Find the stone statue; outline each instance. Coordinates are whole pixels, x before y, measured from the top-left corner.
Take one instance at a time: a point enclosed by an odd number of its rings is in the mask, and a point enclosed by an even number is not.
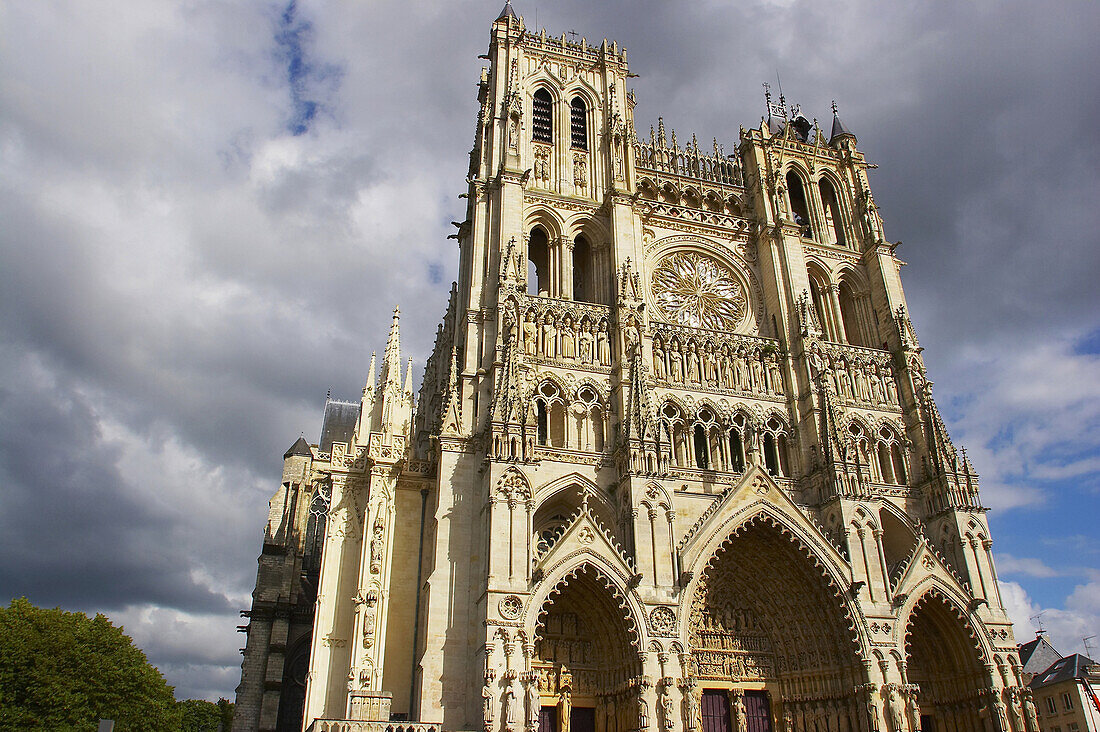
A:
[[[503,711],[502,715],[505,723],[511,730],[515,722],[515,712],[516,702],[515,693],[509,680],[505,687],[503,697]]]
[[[572,360],[576,357],[576,335],[571,317],[567,315],[563,320],[561,331],[561,358]]]
[[[535,321],[535,316],[533,312],[529,312],[526,317],[523,325],[524,347],[524,351],[527,356],[536,356],[538,351],[537,339],[538,335],[538,327]]]
[[[593,337],[591,324],[586,322],[583,326],[579,338],[579,352],[580,362],[584,364],[589,364],[593,362]]]
[[[636,324],[631,320],[626,325],[623,330],[623,335],[624,355],[627,359],[632,358],[639,344],[639,332]]]
[[[1023,707],[1027,732],[1038,732],[1040,728],[1039,725],[1037,709],[1033,700],[1030,689],[1026,689],[1023,700]]]
[[[609,338],[606,329],[601,327],[597,331],[597,350],[600,364],[604,366],[610,366],[611,362],[611,355]]]
[[[694,681],[690,681],[684,688],[685,729],[690,731],[698,728],[700,712],[698,698],[696,694],[696,685]]]
[[[649,729],[649,711],[648,704],[644,696],[644,689],[639,687],[637,700],[638,708],[638,728],[640,731]]]
[[[526,690],[526,708],[527,714],[526,721],[528,729],[535,729],[538,725],[541,703],[538,679],[535,673],[531,672],[529,675]]]
[[[672,730],[674,726],[674,704],[671,694],[671,679],[663,685],[660,703],[663,716],[662,723],[662,727],[666,730]]]
[[[898,692],[892,685],[887,690],[885,701],[887,714],[890,721],[891,728],[890,732],[906,732],[902,701]]]
[[[689,343],[686,361],[687,378],[689,382],[696,383],[700,382],[700,364],[698,355],[694,341],[690,341]]]
[[[683,383],[684,377],[684,368],[679,343],[674,340],[670,347],[669,357],[670,365],[670,380],[674,383]]]
[[[664,380],[667,378],[667,369],[665,361],[665,354],[663,345],[660,339],[654,339],[653,346],[653,359],[654,371],[657,379]]]
[[[493,710],[494,706],[493,699],[493,691],[491,686],[492,676],[488,674],[485,677],[485,682],[482,689],[483,709],[483,722],[486,730],[491,729],[493,720]]]
[[[381,566],[383,551],[384,527],[383,517],[379,514],[376,518],[373,527],[373,535],[370,544],[370,571],[377,574],[380,570]]]
[[[552,314],[548,312],[545,317],[542,327],[542,352],[544,357],[551,358],[555,358],[557,354],[556,346],[557,334],[557,328],[555,327]]]

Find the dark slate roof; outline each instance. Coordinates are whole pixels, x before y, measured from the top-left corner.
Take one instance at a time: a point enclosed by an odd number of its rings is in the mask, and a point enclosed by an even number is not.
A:
[[[503,20],[509,18],[518,19],[511,5],[510,0],[507,0],[506,4],[496,20],[497,21]]]
[[[834,113],[830,141],[834,140],[841,136],[848,136],[855,137],[846,127],[840,119],[838,114]]]
[[[1020,660],[1024,674],[1037,674],[1047,669],[1062,658],[1061,654],[1051,645],[1044,635],[1039,635],[1034,639],[1020,646]]]
[[[312,452],[308,443],[300,436],[296,442],[284,453],[284,459],[294,456],[299,456],[312,457]]]
[[[1096,662],[1087,657],[1077,654],[1072,654],[1061,659],[1039,674],[1030,682],[1029,686],[1034,689],[1085,676],[1085,667],[1096,665]]]
[[[331,451],[333,442],[351,443],[360,412],[360,402],[344,402],[329,399],[326,403],[320,442],[320,450],[324,452]]]

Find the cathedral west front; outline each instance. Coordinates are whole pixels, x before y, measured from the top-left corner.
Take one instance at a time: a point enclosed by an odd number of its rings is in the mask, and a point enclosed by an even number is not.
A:
[[[508,5],[492,25],[458,241],[458,275],[418,392],[401,353],[399,311],[379,363],[371,362],[360,400],[327,402],[320,441],[291,445],[270,507],[251,610],[233,730],[358,732],[1039,732],[1000,593],[977,473],[949,436],[936,406],[901,285],[896,246],[886,239],[857,140],[834,111],[829,131],[769,94],[764,116],[730,145],[678,137],[661,122],[638,134],[625,48],[535,33]]]

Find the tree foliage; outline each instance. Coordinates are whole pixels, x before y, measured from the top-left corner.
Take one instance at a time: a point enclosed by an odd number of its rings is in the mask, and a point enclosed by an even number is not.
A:
[[[23,597],[12,601],[10,606],[0,610],[0,729],[53,729],[96,730],[99,719],[113,719],[119,732],[177,730],[182,720],[169,685],[140,649],[101,613],[90,619],[86,614],[36,607]]]
[[[220,698],[217,703],[194,699],[178,702],[177,707],[181,712],[182,719],[180,728],[181,732],[227,732],[231,729],[232,717],[234,705],[228,699]]]

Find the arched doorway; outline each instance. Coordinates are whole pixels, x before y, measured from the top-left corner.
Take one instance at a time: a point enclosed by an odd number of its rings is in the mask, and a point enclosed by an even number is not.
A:
[[[751,732],[839,730],[861,730],[865,707],[856,694],[856,687],[866,680],[851,622],[838,588],[830,584],[810,556],[810,551],[774,518],[761,513],[738,528],[706,564],[692,601],[689,631],[692,673],[702,690],[702,732],[723,732],[727,729]]]
[[[919,598],[910,614],[905,641],[908,682],[920,686],[917,703],[921,732],[977,732],[988,729],[1005,729],[995,721],[991,727],[986,727],[982,718],[989,716],[988,700],[983,691],[991,687],[991,680],[985,670],[976,638],[959,611],[936,590],[931,590]]]
[[[635,645],[637,632],[619,595],[613,590],[611,581],[595,567],[585,564],[562,579],[544,602],[537,621],[532,669],[538,681],[541,704],[538,732],[626,732],[636,728],[637,682],[641,668]]]

